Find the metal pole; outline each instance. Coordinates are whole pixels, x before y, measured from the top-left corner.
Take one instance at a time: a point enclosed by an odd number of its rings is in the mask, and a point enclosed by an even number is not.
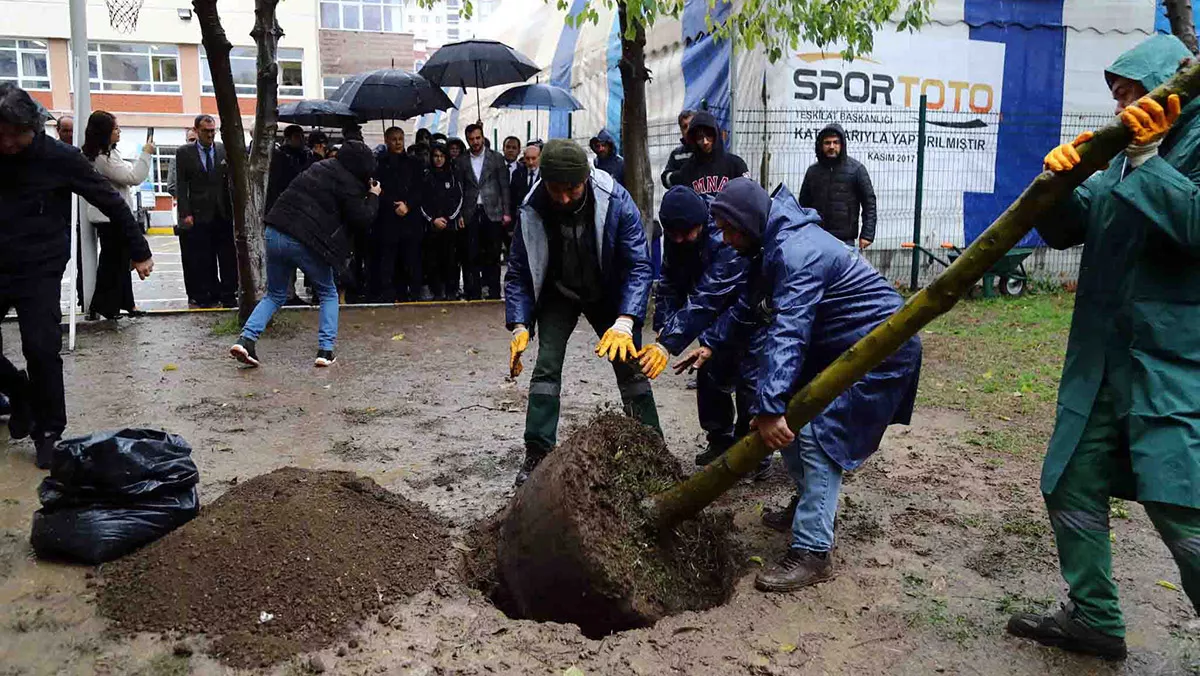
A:
[[[532,123],[527,120],[527,125],[526,142],[532,139]]]
[[[730,51],[729,102],[729,142],[728,146],[732,152],[738,152],[737,139],[737,55],[736,43],[730,40]]]
[[[913,244],[910,285],[910,290],[914,292],[918,291],[918,280],[921,250],[921,225],[923,194],[923,182],[926,136],[927,95],[921,94],[919,102],[918,135],[917,140],[915,200],[913,227]]]
[[[72,62],[74,84],[75,146],[82,146],[87,120],[90,113],[90,83],[88,63],[88,52],[86,0],[69,0]],[[77,213],[78,239],[76,229],[72,227],[72,241],[71,257],[80,256],[81,265],[77,266],[74,259],[69,263],[72,276],[71,292],[74,297],[77,286],[75,277],[78,267],[82,268],[83,309],[88,310],[95,287],[97,262],[97,244],[94,231],[87,217],[87,212],[83,199],[74,195],[72,211]],[[70,314],[69,349],[75,349],[75,316],[77,301],[72,297]]]

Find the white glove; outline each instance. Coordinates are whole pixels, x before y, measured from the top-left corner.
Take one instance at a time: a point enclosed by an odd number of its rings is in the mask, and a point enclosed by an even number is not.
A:
[[[1158,150],[1161,143],[1161,139],[1144,145],[1132,144],[1128,145],[1125,151],[1126,156],[1130,166],[1137,168],[1158,154]]]
[[[611,329],[632,337],[633,327],[633,318],[624,315],[617,318]]]

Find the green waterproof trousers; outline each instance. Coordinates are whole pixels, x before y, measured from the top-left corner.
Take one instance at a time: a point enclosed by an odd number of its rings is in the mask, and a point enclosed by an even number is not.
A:
[[[524,440],[527,447],[546,453],[555,448],[560,407],[561,379],[568,341],[581,315],[585,317],[599,337],[617,320],[614,310],[594,304],[583,304],[569,299],[550,289],[539,306],[537,315],[538,351],[536,362],[531,378]],[[625,412],[662,434],[649,379],[642,374],[637,361],[632,359],[626,362],[612,362]],[[635,326],[634,341],[640,350],[641,342],[639,332],[640,326]]]
[[[1136,478],[1133,474],[1125,417],[1117,410],[1115,393],[1105,381],[1101,386],[1079,443],[1052,493],[1044,496],[1055,535],[1062,573],[1070,589],[1069,596],[1076,606],[1076,617],[1093,629],[1115,636],[1124,636],[1124,623],[1113,578],[1109,521],[1109,496],[1136,499]],[[1179,568],[1184,588],[1194,607],[1200,612],[1200,510],[1159,502],[1143,502],[1147,513],[1172,554]]]

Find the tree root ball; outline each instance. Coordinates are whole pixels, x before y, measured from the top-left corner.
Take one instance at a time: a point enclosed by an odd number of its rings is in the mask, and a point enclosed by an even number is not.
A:
[[[500,532],[498,547],[498,578],[516,615],[529,619],[576,624],[593,639],[616,631],[648,626],[670,614],[713,607],[728,601],[738,569],[738,556],[728,534],[733,524],[729,514],[705,514],[665,532],[655,532],[641,505],[643,500],[683,479],[683,469],[653,430],[616,413],[603,413],[578,430],[547,457],[513,499]]]

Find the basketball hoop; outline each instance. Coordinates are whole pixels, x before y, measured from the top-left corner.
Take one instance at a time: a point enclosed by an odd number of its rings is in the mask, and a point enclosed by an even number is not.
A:
[[[120,33],[127,34],[132,33],[136,28],[140,10],[144,0],[106,0],[111,26]]]

